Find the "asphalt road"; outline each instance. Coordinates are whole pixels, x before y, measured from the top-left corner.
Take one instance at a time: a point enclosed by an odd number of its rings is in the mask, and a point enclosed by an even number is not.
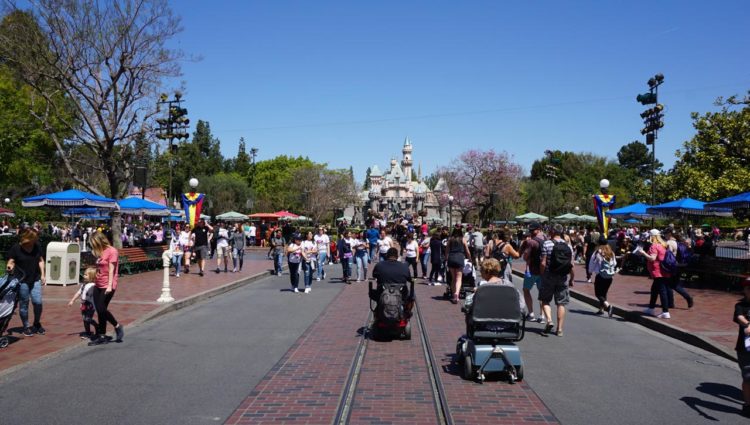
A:
[[[748,423],[739,413],[742,406],[741,381],[738,367],[732,362],[625,321],[594,315],[595,309],[579,301],[572,301],[566,321],[564,337],[539,335],[542,325],[534,324],[529,327],[531,331],[521,343],[527,381],[563,424],[657,424]]]
[[[62,424],[85,423],[116,424],[199,424],[222,423],[282,356],[343,287],[337,280],[314,282],[312,294],[290,293],[288,275],[265,279],[127,331],[123,344],[111,343],[102,347],[83,347],[5,377],[0,383],[0,424]]]

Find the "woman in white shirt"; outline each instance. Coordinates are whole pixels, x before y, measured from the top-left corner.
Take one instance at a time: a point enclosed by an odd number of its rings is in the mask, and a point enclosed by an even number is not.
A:
[[[302,252],[303,256],[302,261],[302,268],[304,275],[305,293],[310,293],[311,289],[313,272],[315,266],[315,262],[317,258],[317,247],[314,241],[312,232],[307,232],[306,236],[306,240],[301,243]]]
[[[406,263],[413,268],[413,277],[416,279],[418,276],[418,272],[417,265],[419,245],[417,241],[413,239],[415,238],[412,232],[407,235],[407,240],[406,244],[404,248]]]
[[[288,262],[290,277],[290,281],[293,292],[299,292],[298,286],[299,284],[299,273],[300,263],[302,260],[303,251],[301,245],[301,237],[297,234],[295,234],[291,243],[288,244],[286,248],[286,253],[288,257]]]
[[[318,234],[314,236],[314,241],[316,245],[317,249],[317,265],[316,263],[317,271],[317,282],[325,278],[324,265],[327,263],[330,240],[323,227],[318,228]]]
[[[387,235],[385,230],[380,230],[380,239],[378,240],[379,256],[381,262],[386,260],[386,254],[389,249],[393,246],[393,242],[390,236]]]
[[[358,233],[349,241],[354,254],[354,258],[357,271],[357,282],[366,280],[367,276],[367,268],[368,260],[367,255],[369,247],[368,241],[364,238],[362,233]]]

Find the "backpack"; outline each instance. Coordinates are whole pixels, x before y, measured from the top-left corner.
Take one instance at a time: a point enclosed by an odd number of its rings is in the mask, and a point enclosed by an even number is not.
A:
[[[677,259],[680,264],[690,264],[692,261],[692,254],[687,246],[683,243],[678,243]]]
[[[378,306],[380,310],[379,319],[385,321],[398,321],[402,319],[403,315],[403,303],[402,294],[398,285],[385,285],[380,295]]]
[[[573,267],[572,262],[572,252],[569,246],[563,241],[555,242],[552,250],[549,269],[550,273],[563,276],[569,274]]]
[[[469,247],[472,249],[474,249],[476,245],[475,241],[474,234],[475,233],[472,232],[468,233],[469,243]]]
[[[504,246],[505,248],[506,243],[502,243],[502,244],[493,246],[492,258],[496,259],[500,264],[500,268],[501,272],[504,272],[509,262],[509,257],[503,252]]]
[[[602,257],[602,261],[600,267],[599,276],[604,279],[611,279],[615,276],[617,272],[616,267],[616,260],[610,262],[610,261]]]
[[[661,262],[660,265],[661,270],[663,273],[672,274],[676,273],[678,264],[675,256],[670,249],[666,248],[664,258]]]

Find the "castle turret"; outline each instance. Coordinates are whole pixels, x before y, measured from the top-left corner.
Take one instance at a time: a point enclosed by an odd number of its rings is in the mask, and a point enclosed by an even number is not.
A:
[[[412,175],[412,146],[411,142],[408,137],[405,140],[404,145],[402,151],[403,154],[402,165],[403,172],[407,181],[411,181]]]

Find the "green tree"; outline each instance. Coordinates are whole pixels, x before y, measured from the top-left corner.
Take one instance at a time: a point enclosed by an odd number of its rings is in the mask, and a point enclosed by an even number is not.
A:
[[[647,145],[637,141],[634,141],[621,147],[617,155],[619,164],[623,167],[634,171],[636,175],[643,179],[651,179],[652,169],[651,153]],[[664,165],[658,159],[653,162],[657,174]]]
[[[200,191],[206,195],[206,202],[204,202],[204,207],[208,208],[209,200],[212,207],[208,213],[215,215],[230,211],[244,211],[246,202],[250,195],[250,190],[244,178],[237,173],[230,173],[221,172],[208,175],[201,175],[197,177],[200,182]]]
[[[255,211],[274,211],[282,209],[299,210],[301,206],[298,183],[294,179],[295,171],[300,168],[315,165],[310,159],[303,157],[292,157],[281,155],[272,159],[256,162],[253,183],[253,191],[255,195]]]
[[[728,196],[750,190],[750,90],[745,98],[733,96],[726,99],[718,98],[715,104],[721,110],[714,112],[708,112],[702,115],[695,113],[691,114],[696,134],[691,140],[685,142],[682,148],[675,153],[678,159],[667,177],[663,177],[664,183],[670,185],[665,187],[670,192],[670,197],[674,199],[687,196],[703,200],[711,200]]]
[[[238,152],[236,156],[233,161],[233,171],[237,173],[244,178],[247,179],[249,175],[252,166],[250,157],[246,151],[246,146],[244,138],[245,137],[241,137],[239,141]]]
[[[526,180],[522,186],[522,195],[526,206],[527,212],[533,212],[551,217],[557,212],[562,210],[564,203],[563,195],[558,186],[542,180]]]
[[[371,187],[371,167],[368,167],[366,171],[365,178],[363,185],[363,190],[369,190]]]

